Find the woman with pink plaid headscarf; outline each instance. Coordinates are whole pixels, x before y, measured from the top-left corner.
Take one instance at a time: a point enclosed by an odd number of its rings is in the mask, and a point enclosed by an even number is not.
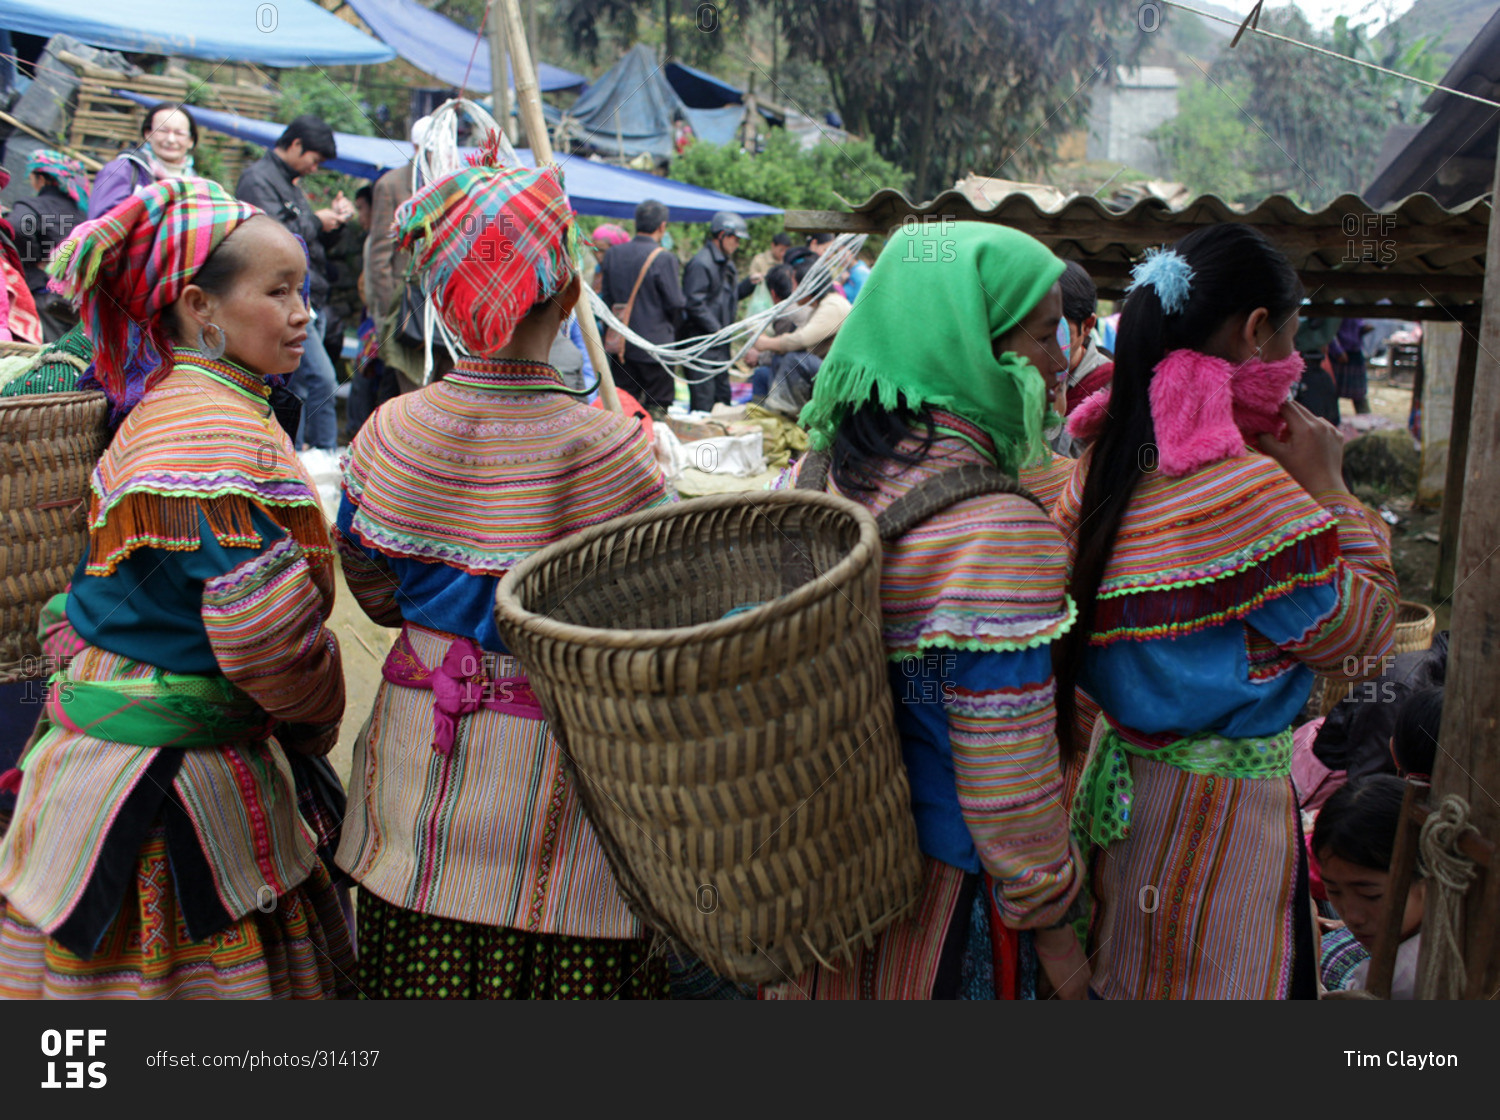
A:
[[[336,584],[331,544],[317,494],[271,408],[269,378],[295,369],[307,334],[306,251],[280,224],[202,179],[173,179],[152,185],[97,220],[81,224],[53,255],[52,273],[78,308],[96,349],[94,377],[124,420],[93,473],[88,545],[66,598],[66,633],[48,636],[73,654],[50,678],[34,743],[0,785],[18,792],[15,816],[0,848],[0,998],[334,998],[348,993],[353,964],[345,907],[329,869],[344,805],[339,781],[321,757],[335,744],[345,701],[339,645],[327,624]]]
[[[359,885],[359,988],[371,998],[650,998],[667,994],[667,973],[622,895],[521,666],[507,651],[492,619],[496,586],[507,570],[527,554],[586,526],[668,501],[665,483],[637,421],[585,406],[548,362],[552,343],[580,295],[573,214],[558,169],[501,168],[484,161],[435,181],[410,199],[396,215],[403,246],[413,248],[413,268],[463,355],[443,380],[388,402],[362,427],[351,448],[336,531],[348,587],[372,620],[402,630],[387,659],[366,730],[355,745],[351,805],[337,862]]]

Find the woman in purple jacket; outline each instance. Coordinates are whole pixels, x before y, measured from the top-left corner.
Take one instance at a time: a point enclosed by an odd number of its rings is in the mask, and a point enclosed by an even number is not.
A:
[[[194,176],[195,171],[192,153],[199,140],[196,122],[181,104],[162,103],[148,109],[142,123],[142,142],[108,163],[97,173],[89,200],[88,219],[98,218],[142,188],[166,178]]]

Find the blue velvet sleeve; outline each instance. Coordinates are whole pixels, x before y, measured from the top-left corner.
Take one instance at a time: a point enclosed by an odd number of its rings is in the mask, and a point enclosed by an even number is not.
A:
[[[200,513],[200,546],[191,552],[142,547],[123,560],[109,577],[86,575],[87,554],[80,562],[67,601],[67,618],[84,640],[99,648],[176,673],[211,674],[220,671],[202,620],[204,582],[229,572],[283,538],[287,532],[260,509],[251,506],[252,522],[262,541],[261,548],[226,547],[218,543]]]

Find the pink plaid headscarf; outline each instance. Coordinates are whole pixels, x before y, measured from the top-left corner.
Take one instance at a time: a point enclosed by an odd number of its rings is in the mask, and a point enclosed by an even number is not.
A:
[[[426,186],[399,209],[396,216],[403,249],[422,241],[411,262],[448,328],[456,334],[469,354],[479,357],[491,356],[508,345],[520,320],[537,304],[564,289],[575,275],[572,261],[576,242],[574,215],[565,193],[560,168],[501,168],[482,162],[446,176]]]
[[[78,304],[87,334],[95,345],[95,377],[119,412],[132,408],[151,383],[166,372],[173,344],[161,325],[160,312],[172,305],[229,233],[262,210],[229,196],[218,184],[205,179],[177,178],[158,181],[97,219],[80,224],[54,254],[48,269],[55,279],[52,285]]]

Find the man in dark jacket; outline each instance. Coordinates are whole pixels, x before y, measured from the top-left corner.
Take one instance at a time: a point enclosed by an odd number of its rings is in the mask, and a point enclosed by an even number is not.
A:
[[[669,213],[666,206],[650,199],[637,206],[634,217],[636,234],[633,240],[610,249],[601,264],[602,281],[600,294],[608,306],[627,303],[639,277],[641,281],[628,323],[631,331],[652,343],[667,344],[676,341],[676,323],[684,307],[684,295],[679,285],[676,259],[668,249],[657,254],[641,277],[648,260],[661,244],[666,231]],[[636,398],[656,418],[663,417],[675,398],[675,382],[666,368],[639,347],[627,342],[623,362],[611,355],[611,370],[618,385]]]
[[[329,208],[315,210],[297,181],[317,171],[324,160],[336,157],[336,145],[331,128],[319,118],[305,114],[292,120],[273,149],[243,171],[235,191],[239,199],[259,207],[305,241],[309,255],[310,303],[315,316],[309,326],[302,361],[288,385],[304,404],[296,445],[331,451],[337,449],[336,376],[324,345],[329,287],[325,249],[340,241],[343,225],[354,215],[353,205],[340,193]]]
[[[711,218],[709,238],[684,268],[682,286],[685,302],[685,337],[698,337],[715,333],[736,321],[739,301],[749,296],[755,287],[751,280],[739,281],[734,255],[749,229],[743,219],[729,212],[718,212]],[[696,411],[710,411],[715,403],[729,404],[731,400],[728,370],[710,379],[694,384],[690,388],[690,407]],[[704,353],[709,361],[727,361],[731,349],[727,343]]]

